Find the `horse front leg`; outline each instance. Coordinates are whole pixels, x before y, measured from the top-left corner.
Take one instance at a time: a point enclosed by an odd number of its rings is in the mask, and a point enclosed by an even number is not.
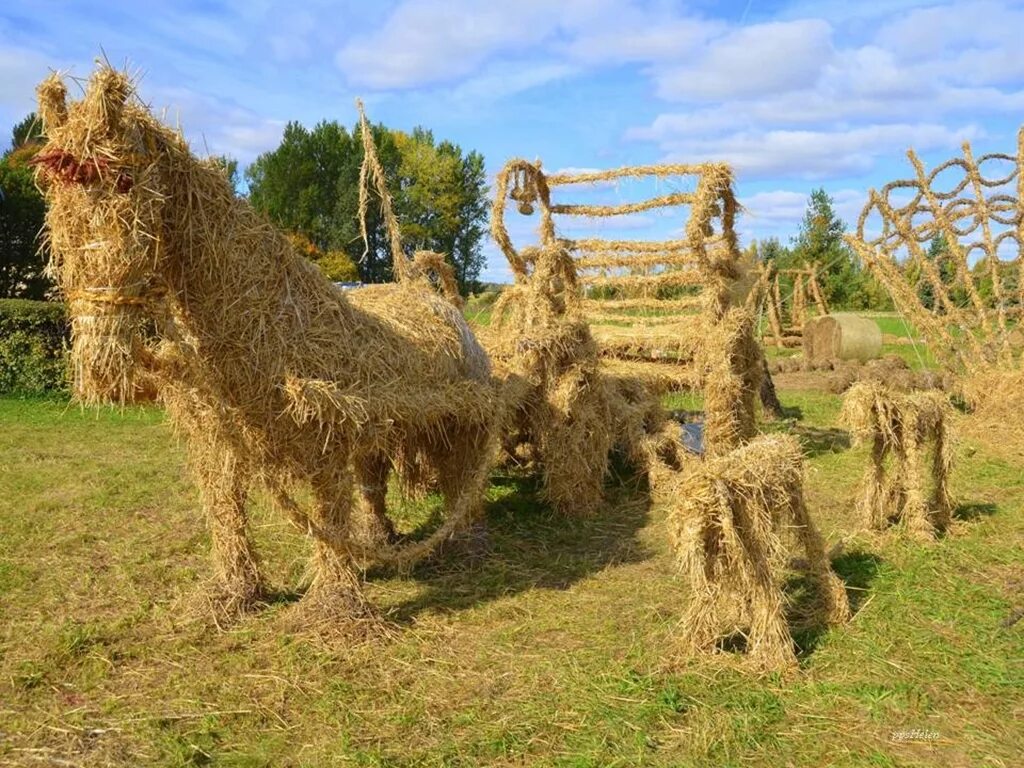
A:
[[[195,473],[212,540],[213,581],[208,596],[217,618],[232,619],[258,606],[263,599],[263,585],[260,573],[258,557],[248,534],[248,520],[246,508],[250,480],[244,464],[230,447],[213,439],[199,439],[191,444],[193,474]],[[207,437],[212,434],[211,430],[205,433]]]

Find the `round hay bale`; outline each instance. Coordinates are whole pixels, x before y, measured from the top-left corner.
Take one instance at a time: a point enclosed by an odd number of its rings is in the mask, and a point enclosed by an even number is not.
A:
[[[878,357],[882,347],[882,334],[880,328],[873,320],[855,315],[839,313],[814,318],[807,321],[803,331],[803,350],[805,358],[812,363],[833,360],[870,360]]]

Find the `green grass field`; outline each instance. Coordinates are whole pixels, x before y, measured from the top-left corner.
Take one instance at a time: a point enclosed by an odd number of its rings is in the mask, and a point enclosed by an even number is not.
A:
[[[830,544],[844,543],[834,565],[846,582],[857,614],[849,625],[821,635],[799,634],[801,670],[794,678],[751,678],[731,657],[667,666],[663,654],[688,595],[667,550],[662,516],[628,475],[610,480],[607,506],[589,520],[561,520],[538,503],[529,478],[495,475],[487,506],[490,552],[478,561],[443,560],[404,577],[372,575],[368,592],[398,627],[394,638],[348,647],[282,631],[297,594],[309,543],[258,501],[255,534],[277,594],[267,609],[225,630],[187,620],[183,608],[206,574],[208,540],[179,450],[159,409],[84,411],[57,402],[0,400],[0,765],[313,766],[1014,766],[1024,754],[1024,622],[1012,622],[1024,605],[1024,492],[1021,461],[966,438],[953,485],[961,504],[952,534],[932,545],[915,544],[894,533],[876,538],[858,533],[851,507],[866,456],[835,426],[838,399],[818,392],[783,391],[782,398],[809,453],[808,501]]]

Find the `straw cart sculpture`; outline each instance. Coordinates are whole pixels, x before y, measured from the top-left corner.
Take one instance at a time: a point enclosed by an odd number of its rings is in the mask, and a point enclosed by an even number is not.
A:
[[[802,342],[803,329],[808,317],[808,308],[813,301],[818,316],[829,315],[829,308],[819,285],[816,266],[797,269],[776,269],[766,263],[760,266],[759,282],[763,283],[761,304],[768,323],[769,334],[772,342],[776,347],[788,347],[799,346]],[[788,294],[783,286],[783,278],[793,286]]]
[[[880,382],[865,381],[854,384],[844,397],[841,419],[852,431],[856,444],[871,445],[871,459],[863,480],[857,507],[865,526],[873,530],[883,530],[893,522],[903,522],[911,534],[919,538],[930,539],[947,528],[951,520],[953,505],[949,488],[953,459],[953,443],[950,432],[948,400],[942,392],[931,391],[897,394]],[[931,495],[927,491],[928,449],[931,445]]]
[[[803,498],[803,458],[798,441],[790,436],[766,434],[725,455],[699,464],[677,480],[671,494],[679,500],[669,517],[670,531],[681,567],[696,592],[676,632],[681,649],[702,652],[713,651],[720,640],[736,630],[746,635],[750,663],[762,670],[784,669],[797,664],[785,613],[785,601],[780,582],[789,555],[783,537],[791,534],[806,554],[807,570],[817,592],[817,619],[820,624],[833,625],[849,620],[850,610],[844,586],[831,569],[822,538],[808,515]]]
[[[963,145],[963,157],[946,161],[929,172],[913,150],[907,153],[915,172],[914,179],[891,182],[872,194],[860,217],[856,234],[847,240],[894,299],[897,308],[927,341],[931,351],[942,364],[962,377],[965,392],[980,412],[1017,414],[1024,403],[1024,339],[1020,324],[1024,307],[1024,129],[1020,130],[1016,155],[993,153],[976,158],[968,142]]]
[[[217,165],[194,158],[181,136],[158,123],[136,96],[128,77],[102,65],[91,77],[84,99],[69,106],[62,80],[52,75],[39,87],[39,108],[49,141],[38,157],[39,179],[46,189],[53,273],[70,305],[77,395],[88,402],[122,398],[142,380],[155,380],[174,423],[184,437],[212,533],[215,580],[211,593],[217,610],[229,616],[259,603],[263,589],[258,559],[247,530],[246,492],[261,483],[293,522],[313,538],[312,582],[299,606],[301,619],[331,618],[339,628],[373,625],[376,614],[363,593],[357,569],[376,563],[404,564],[424,555],[477,514],[492,461],[498,404],[487,358],[456,309],[432,289],[413,262],[396,259],[397,283],[342,294],[313,265],[297,255],[285,238],[238,197]],[[439,478],[448,516],[439,529],[418,543],[394,544],[384,510],[388,475],[394,466]],[[159,345],[147,345],[139,332],[146,321],[155,324]],[[312,490],[308,511],[293,500],[297,484]]]
[[[562,252],[573,264],[578,297],[575,307],[581,319],[587,321],[601,357],[601,370],[618,377],[639,378],[656,392],[706,388],[710,360],[702,351],[724,337],[734,339],[736,350],[712,356],[716,372],[722,359],[737,365],[728,374],[743,381],[742,389],[756,394],[768,375],[761,350],[753,340],[753,328],[740,307],[731,306],[740,272],[739,253],[733,226],[737,205],[731,186],[731,170],[723,164],[647,166],[581,174],[545,175],[539,164],[514,158],[498,174],[492,216],[492,235],[508,260],[518,286],[529,283],[538,252]],[[640,240],[566,239],[556,236],[555,216],[605,217],[670,207],[689,208],[684,240]],[[626,178],[670,178],[683,177],[695,180],[696,192],[676,192],[634,203],[608,206],[552,202],[552,189]],[[539,247],[516,250],[505,224],[505,201],[512,201],[525,216],[540,212]],[[724,408],[752,408],[753,400],[745,396],[720,405]],[[732,420],[753,423],[753,411],[734,414]],[[781,410],[776,400],[769,399],[773,413]],[[733,444],[724,444],[712,450],[726,450]],[[611,298],[596,298],[597,293],[610,294]],[[750,339],[736,332],[750,333]]]
[[[599,498],[611,446],[619,447],[646,473],[655,502],[669,510],[669,522],[680,561],[698,593],[680,628],[682,646],[703,651],[714,645],[721,624],[750,630],[752,658],[763,669],[789,666],[795,659],[786,621],[778,571],[782,568],[784,531],[793,531],[804,549],[821,597],[826,622],[843,622],[850,612],[843,587],[830,570],[820,537],[807,515],[802,498],[802,460],[797,442],[789,438],[756,437],[755,410],[762,356],[754,338],[752,315],[746,307],[719,307],[718,328],[690,353],[705,400],[705,460],[683,452],[678,425],[669,419],[659,403],[665,381],[644,367],[599,365],[598,351],[587,318],[586,282],[576,275],[582,259],[572,257],[573,243],[557,238],[550,212],[561,209],[551,204],[545,178],[533,164],[512,160],[500,176],[492,217],[493,235],[506,252],[517,280],[496,302],[489,331],[482,338],[495,361],[530,382],[532,388],[519,407],[525,427],[513,434],[534,447],[542,466],[549,497],[557,502],[561,476],[575,479],[563,487],[591,504]],[[541,246],[515,250],[504,228],[502,216],[513,173],[526,173],[511,188],[510,198],[523,209],[541,203]],[[559,433],[558,450],[545,451],[548,430]],[[731,284],[718,284],[718,300],[726,303]]]

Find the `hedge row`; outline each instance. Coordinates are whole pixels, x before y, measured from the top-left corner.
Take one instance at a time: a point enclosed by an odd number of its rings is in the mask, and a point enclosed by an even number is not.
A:
[[[51,393],[65,393],[68,389],[68,362],[69,326],[66,307],[60,303],[19,299],[0,299],[0,393],[37,395]]]

